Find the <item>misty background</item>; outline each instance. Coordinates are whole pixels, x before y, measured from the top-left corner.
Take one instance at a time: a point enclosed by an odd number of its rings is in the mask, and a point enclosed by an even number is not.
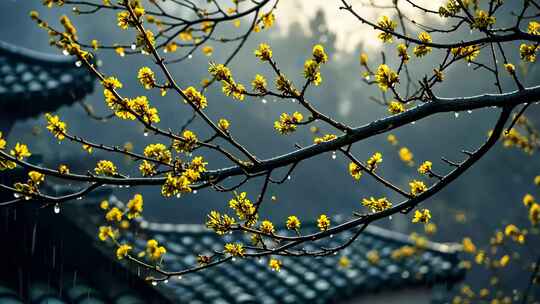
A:
[[[253,57],[253,51],[260,42],[270,43],[279,67],[297,83],[302,77],[303,62],[310,56],[312,45],[319,43],[324,45],[332,60],[322,68],[323,84],[309,89],[308,98],[321,111],[351,126],[359,126],[388,115],[386,108],[370,100],[370,96],[380,97],[378,89],[363,82],[358,57],[361,52],[369,53],[371,68],[379,65],[381,47],[374,42],[375,32],[356,21],[344,10],[304,11],[305,1],[283,1],[285,8],[278,7],[277,27],[253,34],[230,66],[236,80],[248,86],[255,73],[265,74],[268,80],[273,79],[270,68]],[[499,144],[465,174],[421,206],[432,210],[433,222],[439,226],[433,240],[459,243],[464,236],[471,236],[477,244],[487,243],[494,230],[510,222],[528,228],[528,220],[521,199],[525,193],[540,194],[531,180],[540,173],[538,155],[529,156],[516,149],[505,149]],[[390,145],[383,134],[355,144],[352,151],[362,161],[377,151],[382,152],[384,161],[378,172],[404,189],[408,189],[408,181],[420,177],[416,171],[417,165],[426,160],[432,160],[434,172],[445,173],[452,169],[439,159],[443,156],[455,161],[464,159],[461,149],[472,150],[480,146],[493,126],[499,110],[485,109],[467,113],[446,113],[433,116],[393,131],[399,141],[398,147]],[[362,210],[361,198],[386,196],[396,204],[400,199],[365,175],[356,183],[348,174],[348,161],[339,154],[335,160],[327,153],[301,163],[284,185],[271,185],[267,197],[275,195],[278,200],[266,202],[261,211],[262,216],[281,223],[287,215],[296,214],[303,220],[313,219],[321,213],[350,215],[352,211]],[[301,109],[297,104],[247,97],[242,103],[224,96],[218,83],[206,93],[209,105],[206,113],[213,119],[226,118],[232,123],[230,132],[261,160],[295,150],[294,143],[304,146],[312,144],[313,136],[308,127],[299,127],[297,132],[289,136],[280,136],[272,129],[281,112],[290,112]],[[37,10],[42,18],[57,27],[60,14],[68,14],[77,28],[80,39],[87,41],[97,39],[104,44],[121,43],[130,44],[134,38],[134,31],[120,31],[116,25],[116,13],[106,12],[88,16],[72,16],[71,7],[46,9],[36,0],[2,0],[0,4],[0,40],[47,53],[60,54],[59,50],[49,47],[47,33],[35,25],[27,15],[31,9]],[[20,141],[27,143],[34,154],[43,154],[44,162],[51,167],[65,162],[79,172],[91,170],[99,159],[113,159],[121,171],[136,176],[138,164],[98,151],[89,155],[78,145],[65,141],[60,144],[44,129],[44,117],[18,122],[8,136],[8,142]],[[144,193],[145,203],[144,217],[150,221],[181,223],[203,223],[209,210],[226,210],[231,195],[205,189],[194,194],[168,199],[161,197],[159,187],[114,189],[119,199],[126,199],[138,192]],[[158,108],[161,118],[160,128],[178,129],[191,117],[192,111],[172,92],[163,97],[157,92],[144,91],[135,77],[140,66],[152,66],[151,58],[143,55],[120,57],[112,51],[103,50],[98,53],[104,74],[117,76],[124,84],[121,94],[127,96],[148,95],[152,105]],[[60,109],[57,113],[67,123],[70,133],[87,138],[91,141],[120,146],[132,142],[136,151],[142,151],[147,144],[168,141],[152,135],[144,137],[142,127],[135,122],[113,119],[105,123],[90,119],[78,104]],[[466,96],[487,92],[496,93],[493,76],[472,68],[462,61],[445,72],[445,82],[434,92],[441,97]],[[191,59],[169,67],[181,87],[196,86],[207,76],[208,61],[223,62],[233,47],[213,42],[214,54],[209,58],[198,50]],[[375,223],[406,233],[423,229],[410,223],[411,215],[400,215]],[[411,59],[410,66],[419,80],[424,73],[431,73],[441,53],[435,50],[423,60]],[[101,115],[110,114],[104,102],[101,88],[97,84],[94,93],[84,99]],[[337,17],[348,33],[365,31],[355,42],[345,38],[331,25]],[[398,149],[407,146],[414,154],[415,166],[411,168],[398,159]],[[230,165],[220,155],[201,153],[208,159],[210,170]],[[523,82],[530,87],[538,77],[538,68],[530,64]],[[190,128],[203,139],[212,134],[198,119]],[[260,180],[255,180],[241,188],[254,199],[260,188]],[[219,33],[230,34],[239,30],[231,24],[223,24]],[[538,123],[538,108],[532,106],[527,115],[534,123]],[[338,7],[339,1],[321,1],[313,6],[325,9],[331,3]],[[518,49],[508,53],[520,71]],[[511,80],[504,75],[505,89],[513,90]],[[286,169],[275,170],[274,176],[279,178],[286,174]],[[486,48],[478,61],[489,62]],[[468,31],[455,34],[465,40],[471,35]],[[318,124],[323,133],[334,132],[323,124]],[[456,222],[456,215],[466,214],[465,221]],[[391,66],[397,66],[396,58],[387,58]],[[241,30],[245,30],[249,20],[242,20]],[[394,44],[387,47],[390,54],[394,54]],[[232,179],[226,182],[231,185],[240,179]],[[164,76],[157,72],[158,80]]]

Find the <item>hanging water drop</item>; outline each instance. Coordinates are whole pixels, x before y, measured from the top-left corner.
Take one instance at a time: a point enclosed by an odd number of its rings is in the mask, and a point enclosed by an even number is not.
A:
[[[454,113],[455,118],[458,118],[459,117],[459,113],[457,112]]]
[[[392,216],[390,214],[389,218],[390,222],[392,220]]]
[[[15,198],[19,198],[22,196],[18,193],[15,193],[13,194]]]
[[[198,191],[197,190],[193,190],[193,194],[197,194]]]
[[[163,282],[166,284],[169,282],[167,279]]]
[[[181,194],[177,194],[176,197],[179,198],[181,197]]]
[[[75,66],[77,67],[81,67],[82,66],[82,62],[79,60],[75,62]]]
[[[291,176],[289,174],[287,177],[287,180],[291,180]]]
[[[333,238],[333,234],[332,234],[328,237]]]
[[[143,134],[146,138],[149,134],[149,133],[146,129]]]
[[[54,212],[55,214],[59,214],[60,212],[60,206],[57,202],[54,206]]]
[[[182,276],[180,275],[176,278],[179,280],[183,279],[182,278]]]
[[[135,50],[137,46],[135,45],[137,44],[132,43],[134,44],[131,44],[130,48],[133,50]]]
[[[152,283],[150,283],[154,286],[157,286],[157,282],[156,281],[152,281]]]
[[[192,53],[191,55],[190,53],[188,56],[188,59],[192,59],[193,57]]]
[[[261,102],[264,104],[268,103],[267,102],[267,100],[263,98]]]
[[[332,154],[331,158],[334,160],[335,160],[337,156],[335,151],[333,151]]]
[[[467,112],[468,114],[472,114],[472,110],[468,110]]]
[[[234,262],[236,261],[236,258],[232,257],[234,258],[230,259]]]
[[[68,56],[69,54],[70,53],[66,50],[63,50],[62,53],[64,56]]]
[[[416,121],[414,121],[410,123],[413,125],[415,125]]]

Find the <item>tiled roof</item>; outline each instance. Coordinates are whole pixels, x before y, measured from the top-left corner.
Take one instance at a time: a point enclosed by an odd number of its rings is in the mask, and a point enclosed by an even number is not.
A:
[[[459,246],[454,244],[441,244],[428,242],[425,248],[412,256],[400,259],[392,258],[392,252],[405,246],[414,246],[407,236],[374,226],[369,226],[354,243],[339,255],[319,258],[307,257],[280,257],[284,265],[280,272],[271,271],[267,265],[267,259],[253,260],[245,260],[239,259],[234,262],[222,264],[179,279],[173,278],[166,284],[156,286],[178,303],[332,303],[356,296],[381,291],[387,291],[416,286],[422,286],[456,282],[464,276],[464,270],[460,268],[458,256]],[[249,244],[249,239],[235,239],[230,235],[221,238],[201,225],[186,225],[154,224],[143,222],[144,231],[138,231],[149,238],[154,238],[167,246],[168,251],[164,258],[163,269],[179,270],[191,267],[196,263],[194,254],[210,254],[215,250],[222,250],[224,242],[239,241]],[[353,232],[347,232],[335,236],[328,240],[317,242],[317,246],[337,246],[350,238]],[[135,252],[145,249],[145,241],[129,233],[127,240],[135,245]],[[340,268],[337,263],[343,254],[351,261],[349,267]],[[376,251],[380,260],[376,263],[370,262],[366,254],[371,251]],[[304,224],[305,230],[315,229],[315,224]],[[316,245],[307,245],[305,249],[314,251]]]
[[[41,113],[54,111],[63,105],[67,105],[81,99],[93,90],[94,77],[88,73],[87,69],[77,67],[73,58],[59,55],[49,55],[16,46],[0,41],[0,113],[9,113],[10,118],[22,119],[35,116]]]

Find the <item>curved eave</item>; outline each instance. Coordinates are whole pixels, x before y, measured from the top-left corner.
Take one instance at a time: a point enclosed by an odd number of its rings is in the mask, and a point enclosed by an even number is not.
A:
[[[52,112],[65,105],[69,105],[83,98],[93,91],[94,82],[95,78],[85,69],[76,67],[74,58],[69,57],[42,53],[13,45],[0,41],[0,113],[6,113],[9,118],[18,119],[26,119],[47,112]]]

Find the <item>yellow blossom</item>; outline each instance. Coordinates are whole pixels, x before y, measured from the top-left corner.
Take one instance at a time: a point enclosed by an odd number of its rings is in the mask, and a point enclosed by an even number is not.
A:
[[[31,154],[27,146],[27,145],[17,142],[14,148],[15,149],[10,150],[10,155],[11,155],[19,160],[23,160],[23,159],[28,157],[32,155]]]
[[[101,241],[105,241],[109,238],[113,238],[115,237],[115,233],[111,226],[100,226],[99,229],[98,237]]]
[[[377,199],[373,197],[368,198],[364,198],[362,201],[362,204],[373,212],[379,212],[383,211],[392,207],[392,203],[385,197],[384,197]]]
[[[422,181],[414,180],[409,183],[410,189],[410,193],[414,196],[416,196],[426,191],[427,189],[427,187]]]
[[[497,19],[493,16],[489,15],[486,11],[482,10],[477,10],[472,25],[471,23],[471,28],[475,28],[480,30],[484,30],[495,23]]]
[[[323,46],[319,44],[318,44],[313,47],[312,54],[315,61],[316,62],[319,64],[328,62],[328,55],[326,54]]]
[[[421,32],[418,37],[419,39],[423,44],[418,45],[413,49],[413,53],[418,57],[422,57],[426,55],[432,51],[432,48],[426,44],[432,43],[432,40],[430,35],[426,32]]]
[[[146,250],[146,252],[150,259],[155,261],[160,260],[162,256],[166,253],[166,248],[162,246],[159,246],[158,242],[153,239],[151,239],[147,241]]]
[[[117,248],[116,253],[117,258],[120,260],[127,256],[132,249],[131,245],[123,244]]]
[[[382,163],[382,154],[378,152],[375,152],[367,161],[367,166],[368,170],[372,171],[376,169],[378,165],[378,164]]]
[[[476,247],[475,245],[470,238],[466,237],[467,238],[464,238],[462,242],[463,248],[464,251],[468,253],[475,253],[476,251]]]
[[[286,113],[282,113],[279,121],[275,121],[274,123],[274,127],[280,134],[284,134],[285,135],[291,133],[295,131],[298,123],[300,123],[303,119],[303,115],[299,112],[295,112],[291,115],[290,115]]]
[[[113,207],[107,212],[105,216],[106,220],[110,222],[115,222],[113,221],[119,222],[121,221],[123,217],[123,213],[122,212],[119,208],[115,207]]]
[[[191,86],[181,92],[185,95],[186,100],[191,103],[197,108],[199,109],[203,109],[207,107],[207,101],[206,97],[195,88]]]
[[[397,114],[401,113],[405,111],[405,108],[403,104],[397,101],[391,101],[388,106],[388,111],[392,114]]]
[[[352,161],[349,165],[349,172],[352,177],[356,180],[360,180],[360,179],[362,175],[362,168],[355,163],[353,162]]]
[[[430,173],[430,172],[432,168],[432,162],[428,161],[424,161],[419,167],[417,171],[421,174],[426,174]]]
[[[139,69],[137,77],[145,89],[149,89],[154,87],[156,83],[155,80],[155,75],[153,71],[148,67],[143,67]]]
[[[224,247],[224,251],[230,255],[234,257],[234,256],[238,256],[240,257],[244,256],[245,252],[245,250],[242,244],[238,243],[226,243]]]
[[[375,80],[381,90],[385,92],[390,88],[392,88],[395,84],[399,82],[399,78],[398,74],[385,64],[381,64],[378,68],[376,73],[375,76]]]
[[[297,216],[292,215],[294,216],[290,216],[287,218],[286,225],[287,229],[294,230],[298,230],[300,227],[301,223]]]
[[[258,49],[254,51],[255,56],[261,60],[262,61],[270,61],[272,57],[272,51],[269,45],[264,43],[261,43],[258,47]]]
[[[282,262],[278,260],[273,258],[269,260],[269,264],[268,264],[271,270],[274,271],[279,272],[281,268]]]
[[[265,94],[267,92],[266,85],[267,87],[267,82],[264,76],[260,75],[261,74],[256,74],[254,79],[251,83],[253,90],[254,90],[261,94]]]
[[[263,220],[260,226],[260,228],[261,232],[267,234],[273,234],[275,230],[273,223],[267,220]]]
[[[141,194],[137,194],[128,202],[127,207],[127,213],[128,219],[132,219],[135,218],[140,217],[141,214],[143,210],[143,198]]]
[[[379,254],[377,250],[371,250],[367,252],[366,256],[367,258],[370,263],[375,265],[379,263],[380,259],[380,258]]]
[[[53,135],[53,136],[59,140],[63,140],[65,138],[66,130],[66,123],[60,120],[59,116],[58,115],[54,115],[54,116],[46,112],[45,116],[47,121],[47,128]]]
[[[96,174],[101,175],[113,176],[117,174],[117,170],[115,165],[110,161],[106,160],[100,160],[94,170]]]
[[[381,16],[378,21],[377,25],[384,31],[378,34],[378,38],[384,42],[392,42],[393,38],[393,34],[389,33],[394,31],[397,25],[397,23],[386,16]]]
[[[429,210],[427,209],[424,209],[420,210],[416,210],[414,216],[412,220],[413,223],[425,223],[425,224],[429,222],[431,218],[431,214]]]
[[[213,54],[214,48],[211,46],[207,46],[209,45],[202,47],[201,51],[202,51],[204,55],[209,56],[211,56]]]
[[[100,205],[100,209],[105,210],[109,209],[109,202],[106,200],[102,200],[104,201],[101,201]]]
[[[330,220],[325,214],[321,214],[317,220],[317,227],[322,231],[326,231],[330,226]]]

